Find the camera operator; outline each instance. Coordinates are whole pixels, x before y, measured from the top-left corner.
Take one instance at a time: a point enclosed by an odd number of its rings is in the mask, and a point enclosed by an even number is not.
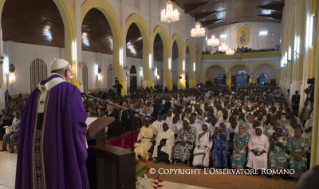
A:
[[[121,90],[123,87],[122,86],[116,78],[115,80],[115,85],[111,86],[115,89],[116,93],[116,97],[120,97],[121,95]]]
[[[300,101],[300,96],[298,90],[296,90],[295,93],[296,94],[292,96],[292,101],[293,109],[295,113],[295,116],[298,116],[299,105]]]

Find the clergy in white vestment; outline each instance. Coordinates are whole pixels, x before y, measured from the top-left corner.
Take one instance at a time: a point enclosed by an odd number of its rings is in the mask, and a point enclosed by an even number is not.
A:
[[[209,165],[211,149],[212,149],[213,142],[210,130],[208,130],[208,125],[203,123],[202,128],[199,132],[196,133],[196,137],[194,153],[193,166],[198,167],[208,167]]]
[[[173,132],[174,130],[175,136],[176,137],[177,136],[179,129],[180,129],[184,126],[182,124],[178,122],[178,117],[174,117],[173,120],[172,124],[169,125],[170,128]]]
[[[175,143],[174,131],[170,130],[167,123],[164,123],[163,126],[163,130],[159,132],[156,139],[156,143],[154,149],[153,154],[152,156],[155,161],[155,162],[164,161],[171,163],[172,161],[172,153],[173,147]]]
[[[162,131],[162,126],[164,122],[163,123],[162,116],[160,113],[158,116],[157,114],[157,120],[152,123],[152,125],[156,130],[158,133],[161,129]]]
[[[153,139],[157,136],[157,132],[153,126],[151,125],[150,124],[148,119],[145,119],[144,124],[144,125],[141,129],[137,139],[137,141],[135,144],[135,148],[134,152],[135,152],[137,157],[139,155],[147,159],[149,158],[149,150],[152,146],[152,145],[155,140]]]
[[[265,169],[267,169],[267,159],[269,147],[269,141],[267,136],[262,133],[262,128],[259,126],[255,128],[255,130],[256,134],[251,136],[248,143],[249,152],[248,155],[247,167],[258,170]]]

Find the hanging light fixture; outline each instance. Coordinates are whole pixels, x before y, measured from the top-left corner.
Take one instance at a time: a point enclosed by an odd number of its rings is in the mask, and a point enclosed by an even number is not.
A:
[[[226,52],[229,48],[228,47],[225,43],[226,42],[222,42],[222,46],[221,44],[218,48],[218,50],[222,52]],[[223,34],[224,32],[224,25],[225,19],[224,17],[223,24]],[[223,0],[223,7],[225,10],[224,2]],[[225,14],[226,16],[226,13]]]
[[[220,42],[219,39],[216,38],[215,34],[212,34],[211,38],[209,40],[208,38],[207,45],[210,46],[214,46],[212,47],[217,46],[218,46]]]
[[[222,42],[222,46],[221,44],[218,48],[218,50],[222,52],[226,52],[229,48],[228,47],[225,43],[226,42]]]
[[[218,46],[220,42],[218,38],[217,39],[214,33],[213,33],[210,39],[207,40],[207,45],[210,46],[215,47],[213,46]],[[213,10],[215,10],[214,7],[214,3],[213,6]]]
[[[226,55],[229,55],[230,56],[235,54],[235,50],[231,49],[231,30],[230,33],[230,46],[228,50],[226,50]],[[231,22],[231,17],[232,19],[231,14],[232,10],[231,7],[232,1],[230,4],[230,24]]]
[[[194,27],[191,31],[191,37],[204,37],[206,32],[204,28],[202,28],[200,23],[198,20],[195,25],[195,29]]]
[[[164,9],[162,10],[161,15],[161,21],[164,22],[170,23],[173,22],[178,21],[180,18],[180,14],[178,10],[177,9],[173,10],[173,2],[170,1],[172,0],[169,0],[166,4],[166,10]]]

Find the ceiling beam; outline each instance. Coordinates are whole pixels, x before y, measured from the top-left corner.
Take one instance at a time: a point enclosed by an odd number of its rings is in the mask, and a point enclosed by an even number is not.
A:
[[[203,22],[201,22],[203,28],[204,27],[205,27],[218,22],[222,20],[223,19],[213,19],[215,20],[210,20]]]
[[[214,11],[210,12],[206,12],[200,13],[194,15],[196,21],[199,20],[205,19],[206,18],[218,12],[219,11]]]
[[[184,5],[184,9],[185,13],[186,14],[192,11],[194,11],[202,7],[211,3],[211,1],[205,1],[207,2],[203,2],[189,3]]]
[[[273,10],[277,11],[282,12],[284,5],[284,1],[279,1],[277,2],[276,2],[264,5],[256,6],[256,7],[264,9]]]
[[[282,14],[278,13],[277,14],[263,15],[256,15],[262,17],[271,18],[275,19],[282,20]]]

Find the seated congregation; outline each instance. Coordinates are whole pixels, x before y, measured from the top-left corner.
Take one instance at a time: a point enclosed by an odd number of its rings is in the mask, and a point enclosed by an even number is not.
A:
[[[148,119],[141,117],[142,126],[135,147],[136,156],[147,159],[151,157],[155,163],[161,161],[175,164],[182,162],[189,166],[204,168],[210,167],[217,168],[247,169],[264,170],[279,170],[283,172],[288,169],[293,170],[291,174],[280,175],[285,179],[289,177],[299,178],[301,174],[307,170],[310,155],[311,125],[305,129],[300,120],[290,108],[284,97],[280,93],[277,87],[251,85],[236,91],[233,95],[230,91],[224,91],[221,95],[217,95],[201,89],[188,89],[176,96],[172,93],[162,93],[155,95],[155,99],[150,98],[151,104],[147,105],[152,110],[156,110],[159,102],[171,100],[171,107],[165,112],[165,102],[161,103],[161,112],[155,111],[148,111],[155,119],[152,124]],[[143,104],[142,99],[136,99],[136,107],[140,108],[138,104]],[[273,172],[268,172],[268,177],[272,178]]]

